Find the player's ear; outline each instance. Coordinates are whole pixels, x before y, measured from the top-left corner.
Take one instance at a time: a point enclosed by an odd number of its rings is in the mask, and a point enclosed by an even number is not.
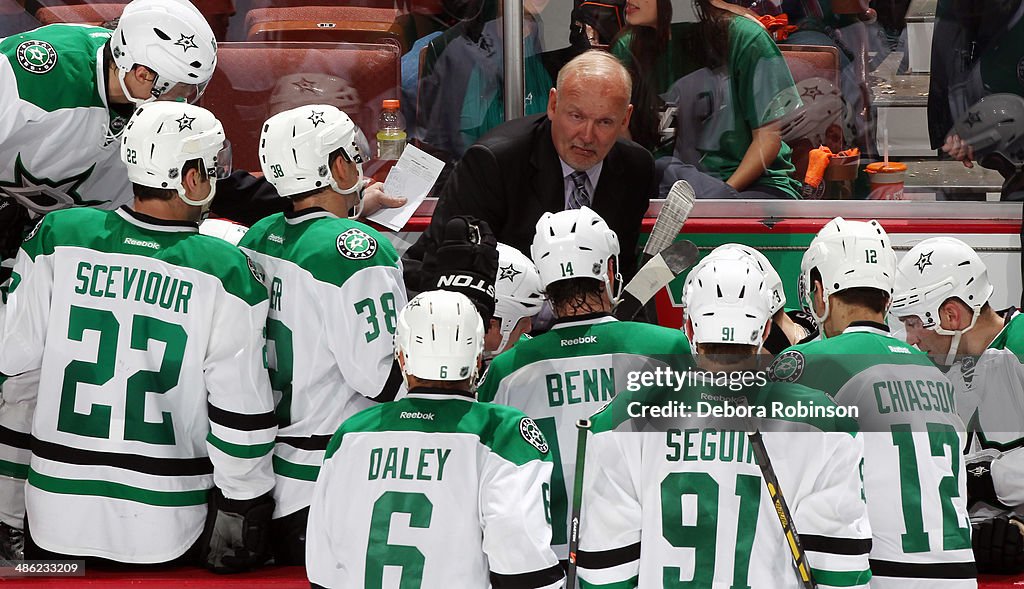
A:
[[[762,343],[766,342],[769,337],[770,331],[771,331],[773,322],[770,318],[766,323],[763,330],[762,339]]]

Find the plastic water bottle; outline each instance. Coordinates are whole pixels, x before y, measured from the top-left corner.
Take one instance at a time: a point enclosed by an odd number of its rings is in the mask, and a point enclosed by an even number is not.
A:
[[[378,148],[378,160],[398,160],[402,154],[407,143],[406,124],[400,109],[400,101],[396,99],[383,100],[382,109],[378,123],[378,130],[376,135]]]

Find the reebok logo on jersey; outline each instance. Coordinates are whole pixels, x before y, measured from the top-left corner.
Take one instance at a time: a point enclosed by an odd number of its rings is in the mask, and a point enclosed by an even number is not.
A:
[[[887,346],[891,352],[895,353],[908,354],[913,354],[909,349],[897,346]]]
[[[16,55],[19,65],[28,72],[35,74],[45,74],[54,68],[57,62],[57,54],[52,45],[45,41],[39,40],[29,40],[20,44],[16,50]]]
[[[411,412],[403,411],[400,414],[400,418],[405,419],[419,419],[433,421],[436,415],[433,413]]]
[[[270,234],[267,236],[267,240],[275,243],[282,244],[284,243],[284,238],[281,236],[274,234]]]
[[[129,237],[125,237],[123,244],[145,247],[157,250],[161,248],[160,244],[154,241],[144,241]]]
[[[560,345],[564,347],[585,344],[596,344],[598,340],[597,335],[588,335],[570,339],[564,339],[560,340]]]

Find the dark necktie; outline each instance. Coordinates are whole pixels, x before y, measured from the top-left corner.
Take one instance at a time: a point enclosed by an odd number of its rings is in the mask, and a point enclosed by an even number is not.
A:
[[[584,206],[590,206],[591,202],[591,198],[586,186],[587,173],[583,171],[577,171],[572,173],[569,177],[573,185],[568,205],[568,209],[578,209]]]

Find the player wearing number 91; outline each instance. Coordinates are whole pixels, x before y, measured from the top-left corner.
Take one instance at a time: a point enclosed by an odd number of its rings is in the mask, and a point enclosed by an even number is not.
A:
[[[864,447],[854,421],[843,417],[791,418],[771,413],[753,418],[725,414],[723,410],[807,404],[836,407],[821,391],[790,383],[740,382],[743,374],[754,376],[762,367],[760,350],[771,329],[771,290],[757,262],[745,257],[736,259],[711,258],[694,270],[684,295],[686,318],[684,328],[696,348],[697,368],[707,374],[733,374],[736,384],[694,377],[679,387],[654,387],[623,393],[592,419],[583,470],[581,532],[577,561],[582,587],[746,587],[756,589],[805,588],[794,571],[790,547],[762,469],[776,476],[818,587],[866,587],[870,577],[867,554],[870,532],[858,471]],[[671,402],[691,408],[686,412],[644,419],[642,407],[665,407]],[[757,427],[770,461],[759,465],[753,441],[747,434]]]
[[[305,525],[313,489],[329,438],[345,419],[378,401],[392,401],[401,386],[401,376],[394,361],[392,344],[397,312],[407,302],[398,256],[391,243],[370,227],[347,218],[349,209],[359,208],[362,198],[362,156],[356,142],[357,128],[345,113],[330,105],[307,105],[279,113],[266,121],[260,139],[259,157],[264,174],[282,196],[292,199],[295,212],[274,214],[254,224],[238,245],[262,267],[271,298],[267,326],[267,359],[280,430],[274,450],[275,500],[273,547],[277,564],[303,564]]]
[[[49,213],[21,246],[9,287],[6,317],[0,336],[0,372],[12,375],[41,368],[37,389],[4,389],[0,423],[17,434],[2,437],[2,460],[31,453],[30,463],[9,463],[14,475],[25,479],[28,530],[25,557],[38,558],[57,555],[93,556],[125,563],[164,563],[187,555],[208,524],[201,548],[207,565],[224,572],[261,564],[272,503],[271,447],[277,431],[270,385],[263,363],[263,330],[268,302],[254,265],[236,248],[219,239],[198,234],[197,222],[215,191],[215,172],[225,169],[223,128],[209,111],[184,103],[158,102],[139,107],[125,131],[121,150],[135,194],[134,207],[107,211],[81,207]],[[207,496],[213,497],[208,520]]]
[[[380,589],[384,587],[421,588],[561,588],[564,574],[550,547],[551,527],[549,510],[551,455],[547,441],[536,424],[517,409],[475,401],[470,390],[480,366],[484,334],[483,323],[473,303],[464,294],[447,291],[429,291],[414,297],[399,315],[394,350],[410,392],[404,399],[372,407],[348,419],[331,439],[312,499],[306,548],[307,573],[313,587]]]
[[[957,412],[958,399],[948,378],[932,364],[927,355],[890,336],[885,321],[895,286],[897,263],[888,236],[879,223],[834,219],[819,231],[802,258],[799,291],[805,307],[814,316],[825,339],[792,346],[777,356],[768,373],[773,380],[795,382],[827,392],[840,406],[855,406],[865,441],[864,489],[873,536],[871,551],[872,587],[900,589],[965,588],[977,586],[967,509],[966,476],[962,451],[966,444],[965,427]]]

